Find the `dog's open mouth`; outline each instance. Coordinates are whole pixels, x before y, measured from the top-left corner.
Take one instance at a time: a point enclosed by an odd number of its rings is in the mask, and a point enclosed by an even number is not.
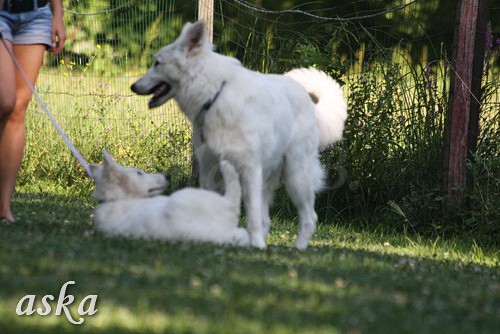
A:
[[[171,90],[171,86],[165,82],[161,82],[155,86],[149,89],[144,84],[140,84],[141,80],[140,80],[131,86],[131,90],[135,93],[141,95],[153,95],[148,104],[149,108],[157,107],[165,103],[168,99],[167,95]]]
[[[162,82],[154,87],[154,88],[149,92],[153,94],[152,98],[150,99],[148,104],[149,108],[157,107],[165,102],[164,97],[170,92],[171,88],[171,86],[165,82]]]

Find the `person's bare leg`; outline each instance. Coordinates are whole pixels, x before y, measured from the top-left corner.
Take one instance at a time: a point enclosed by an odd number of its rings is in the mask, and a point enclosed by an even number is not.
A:
[[[23,155],[25,140],[25,120],[26,110],[31,99],[32,93],[21,74],[15,68],[13,80],[6,80],[2,73],[2,81],[0,85],[0,91],[12,89],[8,85],[15,86],[15,102],[14,107],[11,113],[3,117],[0,127],[0,218],[4,218],[8,221],[13,222],[14,218],[11,207],[12,197],[14,190]],[[43,45],[13,45],[13,51],[30,82],[34,85],[38,76],[43,60],[43,57],[46,47]],[[0,58],[2,62],[11,57],[5,53],[5,49],[2,45],[2,51],[0,51]],[[6,71],[9,74],[8,68]]]
[[[2,147],[7,145],[8,141],[4,135],[4,130],[10,115],[13,111],[16,99],[15,71],[14,64],[10,57],[5,45],[12,51],[12,43],[5,40],[5,44],[0,42],[0,76],[3,80],[0,80],[0,219],[5,219],[12,222],[13,218],[10,208],[10,200],[7,200],[7,197],[11,197],[10,191],[3,184],[6,179],[3,175],[5,157],[1,148]]]
[[[15,74],[14,65],[9,54],[6,49],[4,43],[0,42],[0,76],[3,80],[0,80],[0,132],[1,134],[3,124],[4,126],[6,121],[7,117],[12,111],[14,107],[15,101],[15,85],[13,84],[15,81]],[[5,44],[12,50],[12,43],[8,41],[4,40]]]

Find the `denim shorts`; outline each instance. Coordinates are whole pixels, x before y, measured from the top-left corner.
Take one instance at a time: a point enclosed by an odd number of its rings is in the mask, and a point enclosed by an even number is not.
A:
[[[0,10],[0,31],[4,40],[10,41],[15,45],[45,44],[48,48],[52,48],[52,15],[49,4],[29,12],[17,13],[10,13],[4,10]]]

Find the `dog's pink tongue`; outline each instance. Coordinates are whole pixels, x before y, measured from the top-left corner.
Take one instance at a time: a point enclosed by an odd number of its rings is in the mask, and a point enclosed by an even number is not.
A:
[[[169,89],[169,86],[166,84],[160,84],[156,89],[154,93],[155,97],[161,96],[167,93]]]

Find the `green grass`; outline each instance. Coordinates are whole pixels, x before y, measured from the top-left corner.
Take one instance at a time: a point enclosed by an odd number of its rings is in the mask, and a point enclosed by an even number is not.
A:
[[[0,225],[0,327],[3,333],[147,333],[474,333],[495,333],[500,326],[499,250],[480,246],[474,241],[429,239],[416,235],[388,233],[380,229],[363,230],[335,222],[322,222],[309,249],[302,253],[290,247],[296,234],[296,221],[274,218],[267,251],[248,249],[104,237],[93,230],[91,216],[94,204],[89,196],[75,195],[75,191],[46,183],[20,189],[15,198],[16,225]],[[75,306],[88,294],[98,294],[98,312],[79,326],[71,325],[64,316],[16,316],[16,304],[24,295],[35,294],[40,298],[47,294],[58,296],[61,286],[70,279],[76,282],[67,292],[76,296]]]

